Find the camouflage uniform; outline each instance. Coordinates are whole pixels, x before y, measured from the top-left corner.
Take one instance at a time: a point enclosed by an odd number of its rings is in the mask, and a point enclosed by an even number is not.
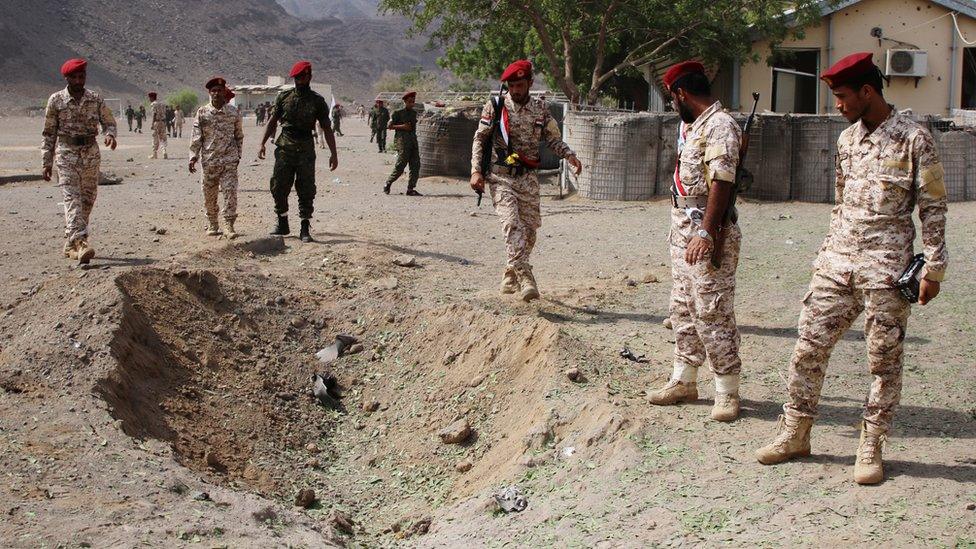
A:
[[[791,401],[784,406],[786,414],[796,417],[815,417],[829,356],[834,346],[862,310],[866,312],[865,327],[870,372],[874,375],[864,414],[865,421],[887,432],[901,394],[903,342],[910,312],[910,305],[893,286],[912,258],[916,230],[911,216],[917,202],[921,223],[923,252],[927,263],[922,276],[932,281],[942,281],[948,263],[945,240],[946,206],[944,173],[930,133],[916,122],[892,109],[891,115],[870,134],[861,121],[848,128],[839,136],[836,163],[836,201],[832,212],[829,232],[814,264],[815,270],[799,321],[799,337],[791,360],[788,387]]]
[[[211,224],[216,224],[218,215],[218,191],[223,194],[223,216],[225,221],[232,222],[237,218],[238,166],[242,154],[243,138],[242,120],[235,106],[227,104],[219,109],[208,103],[198,109],[192,131],[192,138],[190,149],[194,158],[200,158],[202,167],[202,181],[207,217]]]
[[[184,123],[184,114],[181,109],[177,109],[175,112],[174,126],[176,135],[178,138],[182,138],[182,131]]]
[[[393,125],[411,124],[412,130],[408,131],[402,130],[396,130],[394,139],[398,154],[394,169],[386,183],[386,187],[390,187],[403,173],[409,165],[408,191],[415,189],[418,181],[421,161],[416,133],[418,114],[416,110],[403,108],[394,112],[392,116]],[[385,127],[380,141],[385,145]]]
[[[288,197],[293,184],[297,191],[300,218],[304,220],[311,219],[315,194],[315,147],[313,135],[317,121],[323,128],[331,128],[328,105],[323,97],[310,89],[295,88],[280,93],[277,97],[272,112],[280,120],[281,131],[276,141],[274,172],[269,183],[275,204],[275,213],[282,217],[288,212]]]
[[[66,227],[65,234],[68,244],[88,236],[89,219],[96,197],[99,178],[100,154],[97,139],[100,126],[105,135],[116,137],[116,124],[113,114],[97,93],[86,89],[80,100],[74,100],[66,88],[51,95],[47,104],[43,134],[43,167],[48,168],[56,164],[59,184],[63,193]],[[84,143],[77,142],[77,138],[82,138]]]
[[[672,208],[669,238],[673,282],[670,307],[670,316],[675,337],[674,379],[687,383],[697,381],[697,369],[703,365],[707,356],[712,373],[723,376],[739,374],[741,367],[739,352],[740,337],[736,324],[734,310],[735,278],[742,235],[737,225],[726,228],[727,233],[720,269],[715,269],[709,256],[691,266],[685,260],[686,248],[700,226],[689,217],[684,209]],[[678,172],[687,197],[698,197],[703,210],[713,180],[734,181],[738,162],[742,131],[717,100],[688,127],[684,143],[680,150]]]
[[[507,269],[522,274],[531,273],[530,256],[536,242],[537,229],[542,225],[539,182],[534,170],[528,170],[516,176],[509,173],[508,168],[492,163],[492,173],[485,176],[496,211],[501,221],[505,238],[507,257]],[[557,123],[552,117],[546,100],[531,97],[525,105],[518,105],[510,96],[506,96],[504,106],[509,114],[508,133],[512,151],[532,165],[539,161],[539,143],[544,142],[558,157],[565,158],[575,154],[562,139]],[[493,101],[488,101],[483,109],[481,120],[473,141],[471,166],[472,174],[481,172],[482,152],[494,112]],[[507,151],[509,147],[500,132],[495,131],[493,143],[493,161],[497,161],[499,151]]]
[[[390,111],[384,106],[376,109],[372,119],[372,130],[376,137],[379,152],[385,152],[388,126],[391,118]]]
[[[157,100],[152,102],[150,106],[150,114],[151,122],[150,127],[153,134],[153,143],[152,156],[155,158],[160,147],[164,156],[166,156],[167,138],[167,132],[166,111],[164,103]]]

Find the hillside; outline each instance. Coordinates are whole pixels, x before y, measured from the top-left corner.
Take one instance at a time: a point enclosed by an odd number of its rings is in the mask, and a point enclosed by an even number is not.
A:
[[[278,4],[282,6],[286,12],[300,19],[313,20],[335,17],[341,19],[356,19],[377,17],[377,9],[378,2],[374,0],[277,0]]]
[[[0,107],[9,109],[41,104],[50,92],[64,84],[57,70],[64,59],[80,55],[89,59],[89,85],[107,94],[128,100],[139,99],[150,88],[164,93],[185,86],[198,87],[212,74],[222,74],[233,83],[261,83],[268,74],[284,74],[297,58],[310,59],[316,67],[315,81],[333,84],[336,93],[363,101],[371,95],[371,85],[383,70],[402,71],[418,65],[432,68],[436,54],[422,50],[423,39],[404,40],[405,21],[395,19],[366,17],[343,20],[333,17],[315,21],[302,21],[290,15],[273,0],[241,0],[223,3],[215,10],[213,4],[181,0],[162,2],[155,0],[76,0],[68,4],[54,1],[8,0],[5,4],[5,17],[0,20],[0,68],[5,76],[0,84]]]

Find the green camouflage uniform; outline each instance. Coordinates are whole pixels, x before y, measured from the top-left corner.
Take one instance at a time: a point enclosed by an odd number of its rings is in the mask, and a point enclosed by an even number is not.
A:
[[[409,172],[408,190],[415,189],[419,177],[420,163],[419,147],[416,135],[416,128],[418,117],[417,110],[403,108],[394,112],[392,116],[393,125],[411,124],[412,130],[408,131],[396,129],[394,139],[397,147],[398,155],[393,172],[385,184],[389,186],[403,174],[405,168],[409,165]],[[381,143],[385,144],[385,129]]]
[[[275,211],[280,217],[288,212],[288,199],[293,183],[298,195],[300,219],[310,219],[313,212],[313,203],[316,191],[314,173],[316,156],[313,136],[316,120],[325,128],[331,128],[329,117],[329,106],[323,97],[310,89],[294,89],[282,92],[277,96],[272,113],[279,121],[282,130],[275,142],[275,165],[269,186],[275,202]]]

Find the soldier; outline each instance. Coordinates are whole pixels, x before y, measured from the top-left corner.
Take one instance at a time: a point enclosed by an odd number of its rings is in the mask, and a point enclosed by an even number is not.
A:
[[[419,147],[416,136],[417,112],[413,109],[416,98],[416,91],[403,94],[404,108],[394,112],[387,128],[395,130],[395,143],[397,147],[398,154],[394,169],[383,189],[384,194],[390,194],[392,184],[403,174],[405,168],[409,165],[409,175],[408,186],[406,196],[421,196],[416,187],[419,176],[420,164]],[[383,146],[381,152],[385,150],[385,134],[380,142]]]
[[[146,118],[146,111],[144,105],[140,105],[138,110],[136,112],[137,132],[142,133],[143,120]]]
[[[372,130],[375,134],[379,152],[385,152],[387,133],[387,128],[391,116],[389,110],[385,107],[382,99],[377,98],[376,103],[376,107],[374,107],[375,114],[371,113],[373,117],[371,123]]]
[[[311,242],[310,225],[315,194],[315,147],[312,134],[317,121],[325,130],[325,138],[330,148],[330,170],[334,171],[338,165],[336,146],[329,119],[329,107],[324,98],[311,89],[312,67],[308,61],[299,61],[293,67],[289,75],[295,80],[295,88],[280,93],[277,97],[260,146],[258,158],[265,159],[265,143],[275,133],[279,120],[283,130],[276,140],[275,163],[270,185],[275,204],[277,219],[276,227],[271,231],[271,235],[286,235],[290,233],[287,217],[289,192],[294,183],[298,197],[301,226],[300,238],[304,242]]]
[[[562,139],[557,123],[551,116],[548,105],[544,100],[530,98],[530,89],[533,82],[532,63],[521,59],[509,65],[501,76],[501,81],[508,83],[509,93],[504,98],[500,130],[491,134],[490,125],[494,115],[494,107],[490,99],[483,109],[481,120],[473,140],[470,185],[476,191],[483,191],[487,179],[492,199],[501,222],[506,244],[507,262],[501,285],[501,294],[520,293],[523,300],[530,301],[540,296],[530,263],[530,256],[536,241],[536,234],[541,222],[539,183],[535,171],[539,163],[539,143],[543,142],[557,155],[567,160],[578,176],[583,168],[575,154]],[[481,172],[482,151],[485,146],[492,147],[494,162],[488,175]]]
[[[100,127],[105,136],[104,144],[112,150],[116,148],[116,123],[112,113],[98,94],[85,88],[87,62],[82,59],[70,59],[62,65],[61,72],[67,83],[66,88],[51,95],[47,103],[43,136],[43,177],[46,182],[51,180],[53,166],[57,164],[59,185],[62,189],[66,228],[66,240],[63,250],[65,256],[76,260],[81,264],[88,264],[96,252],[88,243],[90,215],[96,198],[100,172],[100,155],[97,139]]]
[[[945,230],[947,206],[943,170],[931,134],[920,124],[896,111],[882,96],[882,76],[868,51],[843,58],[821,76],[833,92],[837,109],[853,124],[838,139],[836,162],[835,201],[827,236],[814,263],[815,269],[799,320],[799,336],[791,359],[788,385],[789,401],[785,404],[778,435],[772,443],[756,451],[759,463],[772,464],[811,454],[810,435],[830,353],[839,339],[861,312],[865,312],[865,331],[869,371],[874,377],[867,397],[853,475],[858,484],[874,484],[883,481],[882,448],[902,389],[902,356],[910,305],[894,285],[911,261],[916,231],[912,216],[916,203],[921,224],[923,256],[926,262],[919,288],[919,304],[924,305],[938,296],[947,265]]]
[[[152,153],[148,158],[156,160],[158,151],[161,147],[164,160],[168,158],[166,150],[167,144],[166,113],[165,105],[161,102],[157,101],[157,93],[152,91],[147,94],[150,103],[150,109],[149,113],[150,127],[153,138],[153,146]]]
[[[175,112],[172,106],[166,105],[165,109],[165,113],[167,130],[167,135],[170,137],[175,137],[174,128],[175,130]]]
[[[332,125],[334,133],[340,136],[344,135],[341,131],[341,120],[343,115],[342,108],[340,104],[336,103],[332,110]]]
[[[184,114],[180,106],[176,105],[174,113],[174,133],[176,138],[182,138],[182,130],[184,122]]]
[[[134,131],[132,125],[135,114],[135,112],[131,105],[132,104],[128,104],[124,112],[127,120],[128,126],[128,131],[130,132]]]
[[[189,163],[189,173],[196,173],[195,164],[198,159],[202,160],[202,183],[206,212],[209,224],[206,235],[218,237],[221,233],[218,223],[218,190],[223,196],[223,213],[226,229],[225,236],[230,239],[238,237],[233,225],[237,216],[238,166],[242,153],[243,137],[242,120],[235,106],[227,104],[229,92],[226,87],[226,81],[220,77],[214,77],[205,84],[211,99],[210,103],[199,108],[193,125],[190,149],[192,154]]]
[[[741,240],[740,230],[734,222],[723,228],[723,219],[730,200],[739,160],[741,130],[733,118],[711,94],[710,83],[700,62],[689,61],[674,65],[664,74],[663,83],[671,94],[673,106],[686,126],[672,188],[671,228],[669,238],[673,282],[670,306],[670,318],[675,338],[675,347],[672,376],[666,386],[648,393],[649,402],[656,405],[669,405],[698,400],[697,375],[707,356],[715,381],[715,397],[711,417],[718,421],[732,421],[738,416],[740,405],[738,390],[741,365],[739,354],[740,336],[735,322],[734,307],[735,277]],[[711,257],[719,231],[725,232],[725,247],[716,269]]]

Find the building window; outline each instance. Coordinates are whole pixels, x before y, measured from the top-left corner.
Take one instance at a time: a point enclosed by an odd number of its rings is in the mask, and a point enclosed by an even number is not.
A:
[[[976,48],[963,48],[963,65],[961,103],[961,108],[966,109],[976,109]]]
[[[776,51],[772,57],[772,110],[776,112],[789,113],[807,113],[814,114],[818,112],[819,76],[819,64],[820,50],[798,50],[782,49]]]

